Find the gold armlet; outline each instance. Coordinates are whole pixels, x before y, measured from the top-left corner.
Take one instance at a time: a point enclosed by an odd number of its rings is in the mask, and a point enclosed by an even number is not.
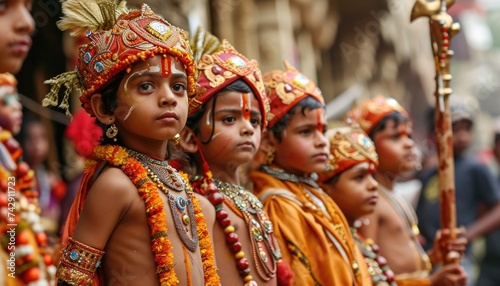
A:
[[[57,269],[56,277],[60,280],[72,285],[86,286],[92,284],[94,274],[101,263],[101,259],[104,254],[104,251],[91,247],[75,240],[69,237],[69,242],[63,250],[61,260]]]

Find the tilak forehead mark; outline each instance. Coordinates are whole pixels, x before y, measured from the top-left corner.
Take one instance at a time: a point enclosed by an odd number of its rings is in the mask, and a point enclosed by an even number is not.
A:
[[[324,128],[324,127],[326,124],[325,118],[322,109],[318,108],[319,109],[315,109],[314,111],[316,114],[317,123],[316,128],[319,132],[323,132]]]
[[[250,121],[251,110],[252,106],[251,105],[251,98],[249,93],[241,93],[240,102],[241,109],[243,116],[244,119],[248,121],[249,119]]]

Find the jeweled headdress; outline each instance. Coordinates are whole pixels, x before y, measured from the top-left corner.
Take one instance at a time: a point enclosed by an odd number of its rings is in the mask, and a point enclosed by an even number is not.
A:
[[[330,152],[331,156],[329,161],[331,168],[323,173],[319,174],[318,182],[324,182],[338,174],[358,164],[365,162],[372,163],[375,167],[378,166],[378,156],[376,152],[374,144],[360,128],[356,126],[344,126],[331,129],[325,134],[330,143]]]
[[[348,112],[347,116],[356,121],[360,126],[366,134],[370,134],[374,127],[384,118],[390,114],[394,112],[398,112],[408,118],[408,114],[406,111],[395,99],[391,98],[387,98],[383,96],[377,96],[372,99],[366,100],[361,103],[360,106],[354,108]]]
[[[90,97],[101,90],[116,75],[140,60],[145,60],[156,55],[170,55],[182,62],[186,70],[188,78],[188,95],[195,95],[195,67],[189,43],[183,31],[179,28],[172,25],[156,14],[145,4],[138,10],[128,11],[125,1],[118,2],[115,0],[70,0],[62,2],[63,17],[58,23],[58,27],[62,30],[72,30],[72,35],[77,36],[85,33],[91,42],[81,46],[79,52],[77,65],[73,71],[64,73],[44,82],[53,86],[42,102],[44,106],[56,106],[58,102],[58,93],[63,85],[66,89],[63,100],[59,105],[69,116],[69,96],[72,90],[76,88],[80,89],[82,93],[80,99],[83,107],[90,115],[94,116],[90,106]]]
[[[272,127],[290,110],[299,102],[308,96],[310,96],[324,104],[324,100],[320,90],[317,87],[313,81],[309,79],[301,73],[294,67],[285,60],[284,63],[286,70],[274,70],[264,74],[264,83],[270,102],[271,110],[268,116],[268,127]]]
[[[196,61],[197,65],[198,73],[196,97],[191,100],[189,110],[189,116],[194,113],[215,94],[225,87],[238,79],[242,79],[249,85],[259,102],[262,116],[265,119],[269,110],[269,105],[264,86],[260,69],[256,60],[250,60],[241,54],[231,45],[224,39],[221,44],[215,49],[213,53],[206,53],[202,54],[200,59]],[[194,55],[198,54],[199,48],[193,47]],[[191,45],[198,46],[197,40],[193,40]]]

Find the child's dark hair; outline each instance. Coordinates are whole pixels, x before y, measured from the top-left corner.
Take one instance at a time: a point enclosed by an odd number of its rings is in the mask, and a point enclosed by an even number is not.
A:
[[[375,135],[379,132],[384,130],[387,126],[387,122],[393,121],[395,124],[395,126],[399,125],[401,122],[405,123],[409,122],[409,118],[399,112],[396,111],[392,113],[383,118],[372,130],[369,135],[370,139],[374,140]]]
[[[280,143],[282,139],[282,133],[293,117],[297,112],[300,108],[300,112],[304,115],[306,110],[314,110],[320,108],[326,108],[324,104],[312,97],[308,96],[300,101],[288,112],[272,127],[268,129],[274,136]]]
[[[343,171],[339,173],[330,178],[323,183],[325,185],[336,185],[339,180],[342,173],[344,173],[344,171]]]
[[[245,93],[249,93],[253,91],[247,83],[243,79],[239,79],[226,86],[219,91],[206,103],[197,111],[192,115],[188,117],[186,125],[188,127],[194,131],[197,135],[199,128],[199,123],[201,120],[201,118],[210,103],[212,110],[215,108],[217,99],[220,93],[230,91],[235,91]],[[211,134],[208,140],[200,143],[204,144],[208,144],[212,139],[214,131],[214,126],[212,126]],[[214,123],[214,112],[211,113],[212,118],[211,119]]]

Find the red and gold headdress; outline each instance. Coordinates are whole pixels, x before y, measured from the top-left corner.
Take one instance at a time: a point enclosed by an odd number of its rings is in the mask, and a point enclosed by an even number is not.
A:
[[[125,0],[118,3],[114,0],[70,0],[63,1],[62,8],[64,16],[58,23],[58,27],[62,30],[72,30],[72,35],[77,36],[85,32],[91,43],[80,46],[77,65],[74,71],[67,72],[46,81],[52,88],[43,101],[43,106],[56,106],[58,102],[58,92],[64,84],[66,90],[63,100],[59,105],[69,116],[69,95],[75,87],[82,91],[80,98],[83,107],[90,115],[94,115],[90,106],[90,97],[99,91],[116,75],[140,60],[144,60],[155,55],[170,55],[182,62],[187,72],[188,80],[188,94],[193,95],[195,91],[195,67],[189,43],[183,31],[179,28],[172,25],[152,11],[145,3],[140,10],[127,11]]]
[[[309,79],[301,73],[294,67],[285,60],[284,65],[286,69],[285,71],[279,70],[274,70],[264,74],[264,83],[270,102],[271,110],[268,116],[268,127],[272,127],[290,110],[299,102],[308,96],[310,96],[324,104],[324,100],[321,93],[313,81]]]
[[[403,116],[408,117],[408,113],[406,111],[395,99],[391,98],[387,98],[383,96],[377,96],[372,99],[366,100],[361,103],[359,107],[354,108],[346,115],[357,122],[366,134],[370,134],[374,127],[384,118],[390,114],[394,112],[400,112]]]
[[[331,168],[323,173],[319,175],[318,182],[324,182],[338,174],[358,164],[365,162],[372,163],[376,168],[378,165],[378,156],[375,150],[374,144],[362,130],[358,127],[344,126],[328,130],[326,136],[330,143],[330,152],[331,156],[330,161]]]
[[[257,61],[253,59],[249,60],[241,54],[227,41],[223,40],[219,47],[212,53],[203,53],[197,63],[198,75],[196,97],[191,100],[189,110],[189,116],[194,113],[215,94],[225,87],[237,80],[242,79],[249,85],[259,102],[262,116],[265,119],[270,108],[265,91],[261,73]],[[196,54],[198,49],[193,48]]]

